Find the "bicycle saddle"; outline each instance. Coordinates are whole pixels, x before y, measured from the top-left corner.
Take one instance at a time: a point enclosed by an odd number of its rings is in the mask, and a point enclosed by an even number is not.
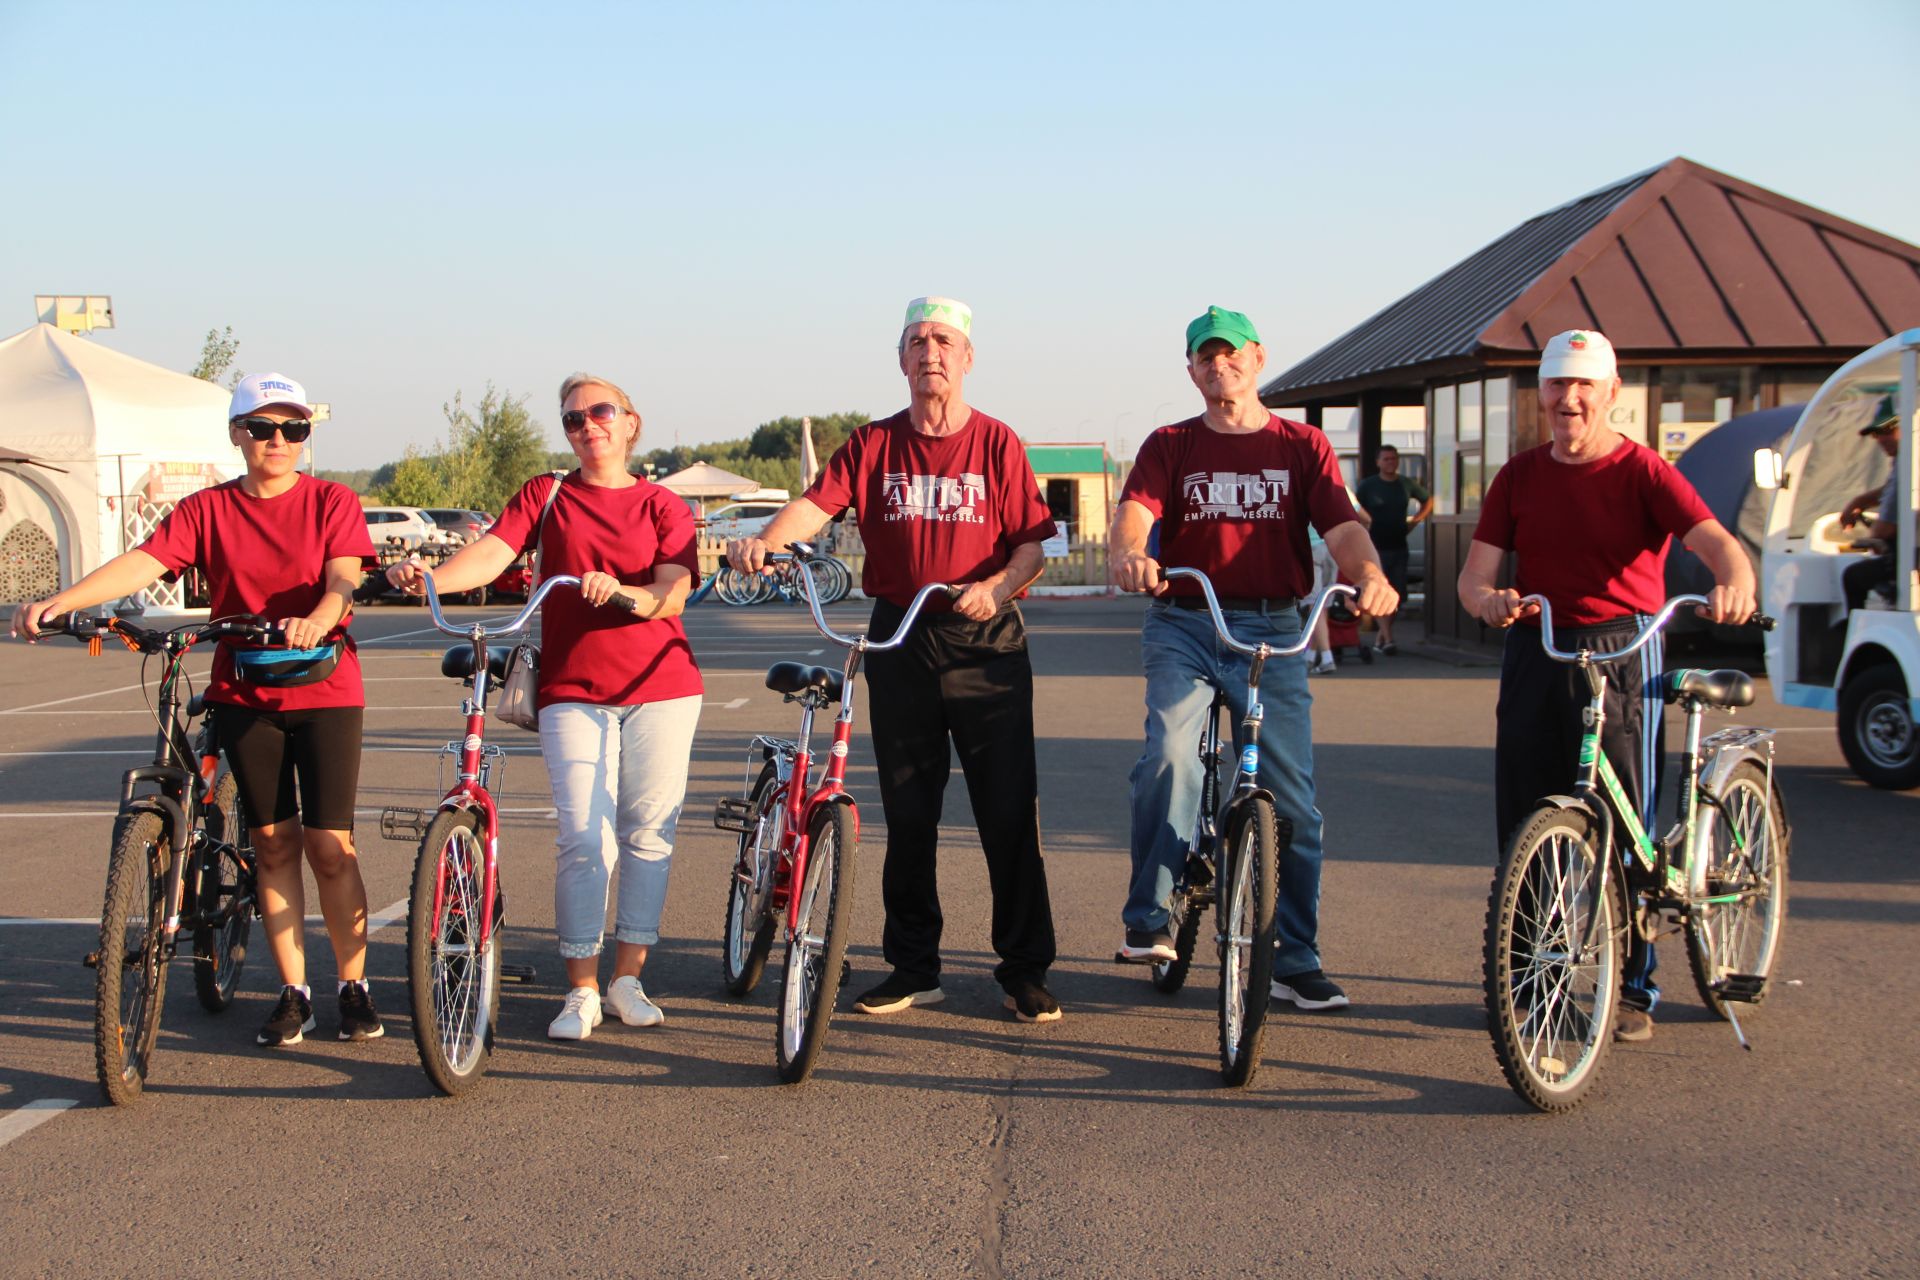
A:
[[[775,664],[768,670],[765,683],[770,690],[789,695],[797,695],[810,688],[821,690],[830,704],[841,699],[843,688],[843,673],[819,666],[809,666],[795,662],[788,661]]]
[[[443,654],[441,666],[443,675],[460,680],[467,680],[473,675],[473,656],[472,645],[460,644],[447,649]],[[512,648],[508,646],[490,646],[488,650],[490,675],[496,680],[504,680],[507,662]]]
[[[1734,670],[1707,671],[1696,669],[1685,669],[1668,673],[1664,678],[1664,701],[1671,703],[1683,697],[1693,697],[1708,705],[1729,708],[1750,706],[1755,696],[1753,681],[1746,673]]]

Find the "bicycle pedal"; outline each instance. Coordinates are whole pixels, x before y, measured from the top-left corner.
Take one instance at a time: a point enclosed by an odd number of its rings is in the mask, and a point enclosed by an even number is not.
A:
[[[1750,1003],[1758,1000],[1764,991],[1767,979],[1761,975],[1728,974],[1710,985],[1710,989],[1719,1000]]]
[[[394,840],[417,841],[424,837],[433,817],[433,811],[411,808],[387,807],[381,811],[380,832],[384,838]]]
[[[509,964],[503,963],[500,968],[500,981],[520,984],[531,984],[537,981],[537,971],[535,966],[522,964]]]
[[[99,951],[94,951],[86,954],[81,961],[84,967],[91,969],[98,969]]]
[[[741,834],[750,834],[754,827],[753,805],[748,797],[729,797],[716,801],[713,823],[716,828]]]

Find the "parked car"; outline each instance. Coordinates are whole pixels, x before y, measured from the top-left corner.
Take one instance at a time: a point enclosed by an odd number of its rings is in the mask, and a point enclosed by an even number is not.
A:
[[[701,530],[706,537],[729,540],[760,534],[785,503],[781,501],[753,501],[728,504],[709,513]]]
[[[371,537],[376,546],[397,542],[402,545],[412,547],[430,541],[443,541],[440,528],[426,512],[415,508],[379,506],[363,508],[363,514]]]
[[[489,529],[494,519],[486,513],[472,510],[449,508],[428,508],[422,510],[436,525],[443,537],[449,537],[463,544],[476,540]]]

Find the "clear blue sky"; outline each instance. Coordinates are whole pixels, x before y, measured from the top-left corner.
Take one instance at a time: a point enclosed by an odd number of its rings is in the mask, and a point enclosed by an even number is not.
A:
[[[1908,0],[1750,3],[1243,5],[1023,4],[221,5],[0,2],[0,99],[9,122],[0,154],[0,334],[28,325],[36,292],[111,293],[121,327],[98,342],[171,367],[189,368],[209,327],[232,325],[245,370],[288,372],[335,408],[318,441],[320,466],[372,466],[442,435],[441,403],[492,382],[529,400],[558,448],[554,391],[580,367],[624,381],[643,411],[650,445],[738,437],[771,416],[856,409],[884,415],[905,402],[892,348],[904,302],[919,293],[951,293],[974,306],[978,359],[968,399],[1031,438],[1125,440],[1198,404],[1177,355],[1184,322],[1211,303],[1247,310],[1263,331],[1274,373],[1530,215],[1680,154],[1910,241],[1920,241],[1920,5]]]

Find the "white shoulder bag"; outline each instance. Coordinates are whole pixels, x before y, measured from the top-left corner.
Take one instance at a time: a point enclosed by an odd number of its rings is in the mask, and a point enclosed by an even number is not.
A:
[[[538,645],[529,640],[515,647],[509,657],[494,713],[499,720],[527,730],[538,731],[538,677],[540,653]],[[529,599],[539,583],[542,553],[540,543],[546,521],[559,492],[565,472],[552,472],[554,482],[542,510],[534,541],[534,557],[528,580]]]

